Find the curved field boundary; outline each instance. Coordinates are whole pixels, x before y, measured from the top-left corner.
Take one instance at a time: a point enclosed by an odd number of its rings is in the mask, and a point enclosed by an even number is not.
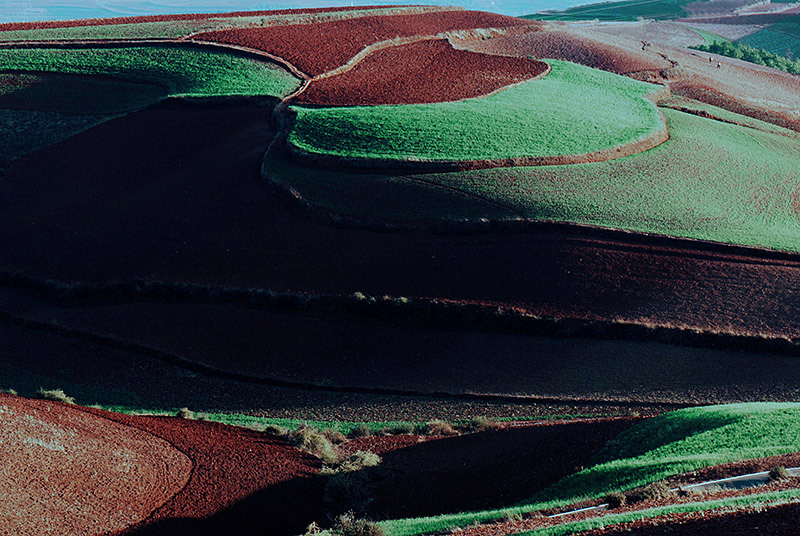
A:
[[[475,328],[476,324],[485,330],[564,338],[588,338],[637,340],[692,347],[749,351],[800,357],[800,340],[762,334],[743,334],[721,331],[704,331],[698,328],[649,325],[609,320],[589,320],[577,318],[555,318],[533,315],[519,309],[499,304],[424,298],[396,299],[390,296],[376,297],[345,295],[318,295],[306,293],[279,293],[265,289],[219,287],[140,280],[104,285],[44,280],[16,273],[0,272],[0,284],[56,303],[77,305],[89,302],[114,304],[141,301],[172,303],[176,302],[235,305],[290,312],[316,311],[328,314],[350,315],[423,325],[432,328]],[[10,322],[70,331],[69,327],[44,323],[1,312],[0,317]],[[792,261],[741,259],[741,263],[798,266],[800,262],[795,255]]]
[[[378,171],[388,173],[422,173],[449,172],[506,167],[563,165],[602,162],[640,153],[658,146],[670,138],[665,117],[659,112],[661,127],[647,136],[629,143],[589,153],[566,155],[504,158],[479,160],[421,160],[402,159],[384,160],[369,158],[336,156],[313,153],[300,148],[290,142],[287,137],[283,139],[282,147],[291,158],[297,162],[319,168],[352,171]],[[295,126],[295,115],[288,107],[275,110],[283,115],[279,123],[284,125],[288,133]],[[669,88],[663,87],[646,97],[653,103],[669,98],[671,94]],[[486,95],[490,96],[520,84],[521,81]],[[551,73],[550,69],[533,79],[543,78]]]

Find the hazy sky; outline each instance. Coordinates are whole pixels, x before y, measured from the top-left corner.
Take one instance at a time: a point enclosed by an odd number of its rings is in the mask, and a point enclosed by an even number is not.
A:
[[[154,14],[282,9],[288,8],[362,5],[397,4],[412,3],[446,5],[458,5],[471,9],[482,10],[511,15],[519,15],[531,13],[544,9],[562,9],[567,6],[587,3],[591,0],[431,0],[415,2],[410,0],[204,0],[0,0],[0,22],[70,19]]]

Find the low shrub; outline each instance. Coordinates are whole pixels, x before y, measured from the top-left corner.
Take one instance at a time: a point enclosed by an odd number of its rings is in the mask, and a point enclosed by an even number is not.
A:
[[[9,389],[0,389],[0,394],[4,394],[14,396],[18,396],[18,392],[11,388],[7,388]]]
[[[397,423],[393,425],[385,428],[384,428],[382,432],[388,435],[398,435],[409,434],[414,433],[415,430],[413,425],[410,423]]]
[[[323,530],[316,522],[312,522],[308,527],[304,536],[385,536],[383,530],[375,523],[365,519],[360,519],[352,512],[347,512],[336,517],[333,527],[329,530]]]
[[[438,420],[434,420],[427,423],[426,434],[433,436],[446,436],[455,435],[458,433],[454,427],[449,423],[445,421]]]
[[[183,419],[192,420],[197,420],[197,414],[193,411],[186,407],[178,409],[176,416]]]
[[[339,454],[335,447],[328,438],[323,435],[320,431],[304,423],[296,430],[288,435],[290,443],[298,448],[319,458],[325,463],[334,464],[339,462]]]
[[[268,425],[264,425],[259,427],[261,432],[270,435],[278,437],[287,437],[290,431],[286,428],[278,425],[270,424]]]
[[[338,464],[323,467],[321,474],[338,474],[359,471],[367,467],[373,467],[379,465],[382,460],[380,456],[370,451],[363,451],[359,450],[337,463]]]
[[[349,438],[356,438],[367,437],[372,435],[372,431],[368,425],[364,423],[360,423],[353,426],[353,427],[349,433]]]
[[[469,432],[479,432],[491,430],[496,430],[501,428],[502,424],[496,421],[493,421],[483,416],[477,416],[469,420],[463,427],[464,431]]]
[[[633,504],[649,500],[654,500],[666,497],[671,493],[668,485],[664,481],[660,481],[651,484],[643,488],[632,490],[625,494],[627,504]]]
[[[770,468],[768,476],[770,482],[784,480],[791,477],[788,471],[785,466],[776,466],[771,468]]]
[[[626,495],[622,493],[618,492],[611,492],[604,498],[604,502],[608,504],[608,509],[613,509],[618,508],[626,504]]]
[[[43,388],[39,388],[36,393],[36,396],[41,399],[61,402],[69,404],[75,404],[75,398],[66,395],[62,389],[47,390]]]
[[[342,443],[346,441],[346,437],[342,433],[335,429],[331,428],[326,428],[321,432],[324,437],[334,444],[338,444]]]

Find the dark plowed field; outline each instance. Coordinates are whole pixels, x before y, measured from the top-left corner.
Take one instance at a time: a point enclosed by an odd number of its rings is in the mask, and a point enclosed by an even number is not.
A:
[[[5,271],[19,270],[41,278],[101,282],[142,278],[325,293],[348,293],[359,291],[372,295],[415,296],[512,303],[544,315],[620,319],[738,331],[774,333],[798,336],[800,273],[798,262],[691,249],[678,243],[670,245],[631,236],[612,237],[551,227],[528,231],[449,235],[421,232],[387,233],[339,228],[312,221],[294,207],[285,205],[264,188],[258,175],[261,157],[270,137],[270,107],[239,106],[227,108],[151,109],[111,121],[16,162],[0,182],[0,257]]]
[[[547,64],[532,59],[490,55],[455,49],[445,40],[431,40],[381,50],[371,54],[352,69],[340,75],[315,80],[294,102],[323,105],[367,105],[428,103],[450,101],[482,96],[512,84],[533,78],[546,72]]]
[[[318,75],[343,65],[365,47],[374,43],[401,37],[435,35],[445,31],[537,25],[526,20],[483,12],[454,11],[406,15],[396,15],[385,17],[365,17],[304,25],[293,25],[259,28],[223,30],[197,34],[196,39],[244,46],[269,52],[287,60],[308,75]]]

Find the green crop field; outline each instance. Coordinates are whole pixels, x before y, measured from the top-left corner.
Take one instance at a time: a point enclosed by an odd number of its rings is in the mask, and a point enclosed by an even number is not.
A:
[[[344,157],[355,157],[382,160],[439,160],[450,161],[495,159],[499,158],[577,155],[608,149],[646,138],[662,129],[663,125],[656,106],[645,97],[657,90],[656,86],[567,62],[552,60],[552,70],[546,77],[521,84],[488,97],[436,104],[316,108],[296,106],[297,120],[289,136],[289,143],[310,153]]]
[[[631,21],[636,20],[640,17],[648,19],[669,20],[680,18],[688,15],[683,6],[687,4],[690,0],[626,0],[622,1],[595,3],[573,7],[562,11],[555,11],[538,14],[527,15],[523,18],[542,20],[592,20],[596,19],[604,21]]]
[[[561,481],[537,494],[523,504],[511,508],[424,518],[393,520],[380,523],[389,536],[408,536],[442,531],[455,527],[502,518],[506,515],[566,506],[585,499],[599,498],[612,491],[624,491],[705,467],[800,451],[800,403],[750,403],[684,409],[646,420],[621,434],[596,455],[593,465]]]
[[[419,198],[409,192],[413,185],[409,178],[375,174],[351,175],[305,168],[272,153],[265,168],[280,182],[293,188],[311,204],[358,219],[389,220],[406,218],[411,211],[419,219],[463,219],[494,218],[505,213],[536,220],[572,222],[660,234],[795,251],[800,250],[800,226],[796,206],[800,188],[800,157],[797,133],[705,105],[691,106],[683,105],[750,127],[712,120],[664,108],[670,132],[670,140],[653,149],[628,157],[599,163],[557,166],[502,168],[458,172],[415,175],[434,195],[446,195],[429,189],[431,184],[446,187],[448,199],[460,191],[473,201],[459,204],[457,213],[449,213],[452,201],[438,205],[434,197],[427,203],[408,201]]]
[[[201,96],[248,95],[284,96],[300,85],[298,80],[286,71],[272,64],[221,52],[201,50],[189,47],[131,47],[125,48],[62,49],[41,48],[0,50],[0,63],[5,71],[50,72],[68,74],[99,75],[116,77],[124,80],[146,82],[162,86],[172,95],[197,95]]]
[[[763,29],[757,32],[739,39],[736,42],[760,49],[795,60],[800,59],[800,36],[796,35],[800,32],[800,25],[794,24],[791,29],[795,31],[795,35],[788,32],[774,30],[773,27],[779,25],[774,25],[767,29]]]

